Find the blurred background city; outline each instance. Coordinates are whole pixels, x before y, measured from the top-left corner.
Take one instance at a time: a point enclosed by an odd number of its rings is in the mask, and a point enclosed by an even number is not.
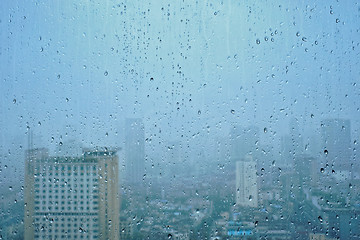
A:
[[[0,239],[218,239],[360,239],[360,167],[358,154],[360,133],[360,57],[360,4],[356,1],[297,2],[269,1],[101,1],[96,0],[71,2],[25,1],[2,1],[0,12]]]

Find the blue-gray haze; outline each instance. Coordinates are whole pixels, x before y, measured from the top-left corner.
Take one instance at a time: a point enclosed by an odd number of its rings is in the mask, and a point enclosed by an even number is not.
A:
[[[359,1],[207,1],[99,1],[19,1],[3,0],[0,4],[0,139],[1,170],[0,177],[2,182],[23,177],[24,151],[27,147],[27,140],[30,130],[34,135],[34,145],[40,147],[47,147],[54,152],[60,144],[74,139],[84,146],[111,146],[124,147],[125,118],[143,118],[146,140],[145,147],[147,160],[156,166],[166,165],[167,150],[172,148],[171,143],[180,142],[189,161],[195,156],[213,151],[219,143],[227,144],[233,126],[258,127],[260,144],[269,146],[275,153],[280,151],[280,137],[289,133],[289,121],[296,118],[305,145],[314,134],[320,136],[321,120],[331,118],[351,119],[352,142],[359,138],[360,14]]]

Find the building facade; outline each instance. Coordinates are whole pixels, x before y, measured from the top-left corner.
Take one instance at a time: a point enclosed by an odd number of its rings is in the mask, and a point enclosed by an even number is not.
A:
[[[335,171],[342,170],[350,170],[352,150],[351,149],[351,129],[350,120],[344,119],[327,119],[322,121],[321,126],[322,148],[324,158],[323,163],[328,165],[332,167]]]
[[[256,164],[252,157],[252,156],[247,155],[244,160],[236,162],[236,205],[244,207],[258,207],[258,187],[257,183]]]
[[[50,157],[46,149],[32,149],[27,151],[25,167],[25,216],[24,220],[25,230],[25,239],[119,239],[119,219],[120,201],[118,191],[118,158],[116,155],[116,151],[103,148],[94,150],[84,150],[82,157]]]
[[[126,179],[129,183],[134,184],[141,184],[143,177],[145,173],[145,140],[144,125],[142,119],[138,118],[130,118],[126,119],[125,140],[125,159]]]

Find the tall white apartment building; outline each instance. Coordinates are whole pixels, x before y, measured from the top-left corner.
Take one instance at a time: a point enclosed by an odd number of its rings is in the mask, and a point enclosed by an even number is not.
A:
[[[104,148],[93,150],[84,150],[82,157],[49,157],[47,149],[32,149],[27,151],[27,156],[25,166],[25,239],[119,239],[119,215],[120,201],[118,193],[118,158],[115,151]]]
[[[249,207],[258,207],[258,190],[256,170],[256,164],[252,157],[248,155],[242,160],[236,162],[236,203],[238,206]]]

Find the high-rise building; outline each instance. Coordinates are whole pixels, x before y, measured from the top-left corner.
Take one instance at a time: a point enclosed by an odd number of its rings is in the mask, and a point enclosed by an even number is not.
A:
[[[255,126],[251,126],[247,128],[244,128],[240,126],[236,126],[231,129],[230,134],[231,151],[230,153],[232,158],[234,159],[238,159],[248,154],[254,154],[256,151],[258,146],[259,138],[259,129]]]
[[[351,141],[350,120],[342,119],[328,119],[322,121],[321,126],[322,146],[324,154],[323,153],[324,159],[323,163],[327,164],[333,170],[350,170],[351,156]]]
[[[145,173],[145,151],[144,146],[145,140],[144,125],[142,119],[138,118],[130,118],[126,119],[125,140],[125,161],[126,181],[132,184],[141,184],[143,177]]]
[[[27,151],[25,167],[25,215],[24,219],[25,231],[25,239],[119,239],[119,221],[120,201],[118,193],[118,158],[116,154],[116,150],[111,150],[104,148],[100,148],[93,150],[84,150],[82,157],[53,157],[49,156],[47,149],[31,149]]]
[[[243,160],[236,162],[236,203],[238,206],[249,207],[258,207],[258,189],[257,180],[256,167],[256,163],[251,156],[247,155]]]
[[[298,120],[296,118],[292,118],[290,121],[289,126],[289,135],[282,136],[281,139],[281,163],[280,165],[285,168],[289,168],[292,169],[296,163],[295,163],[297,156],[303,154],[304,149],[303,147],[304,143],[302,134],[301,133]]]
[[[320,172],[317,164],[318,164],[317,160],[313,157],[312,157],[308,155],[300,154],[296,156],[294,167],[294,171],[292,177],[292,181],[291,181],[295,187],[296,188],[301,188],[316,187],[318,183],[318,173]]]

